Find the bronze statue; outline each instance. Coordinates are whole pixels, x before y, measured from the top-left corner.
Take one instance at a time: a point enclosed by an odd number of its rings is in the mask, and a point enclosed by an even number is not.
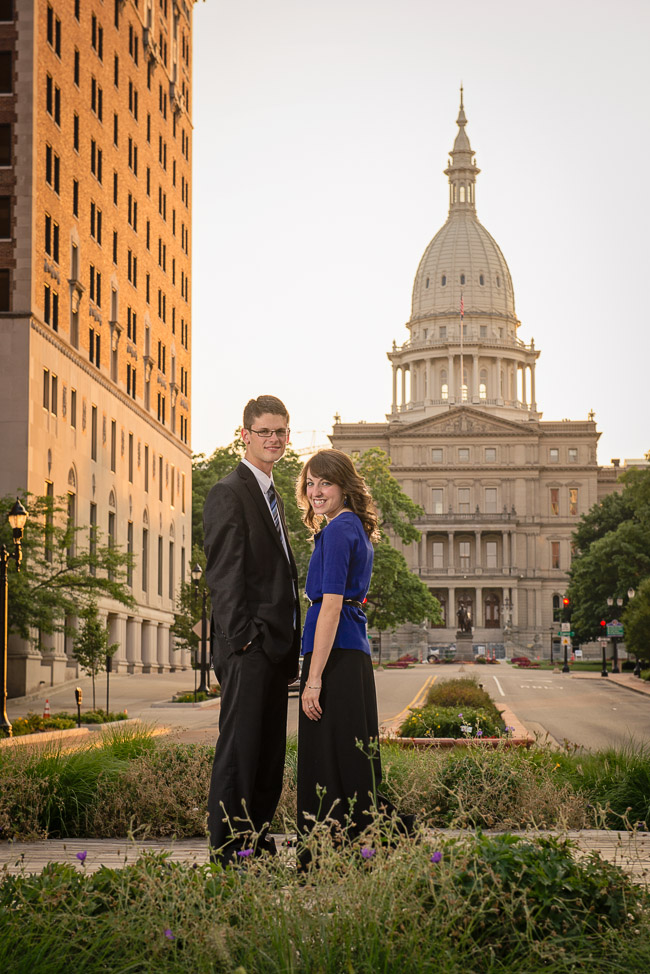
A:
[[[458,624],[458,630],[461,632],[471,633],[472,629],[471,620],[465,605],[461,603],[457,612]]]

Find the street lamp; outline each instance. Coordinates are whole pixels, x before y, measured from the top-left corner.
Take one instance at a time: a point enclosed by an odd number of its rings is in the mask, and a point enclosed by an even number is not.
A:
[[[613,646],[613,654],[612,673],[616,674],[620,673],[618,662],[618,641],[620,637],[616,636],[612,636]],[[624,604],[624,599],[621,597],[608,597],[606,601],[610,610],[615,603],[620,609]],[[635,591],[631,586],[627,592],[628,600],[631,600],[635,596]]]
[[[200,665],[201,677],[198,692],[207,693],[208,688],[207,685],[207,590],[204,585],[202,593],[201,639],[201,661]],[[197,562],[190,572],[195,585],[195,591],[198,591],[199,584],[202,574],[201,566]]]
[[[7,653],[8,631],[8,564],[10,557],[16,561],[16,571],[19,572],[22,559],[22,540],[24,527],[27,519],[27,512],[18,498],[8,515],[8,519],[13,531],[14,552],[10,554],[4,544],[0,545],[0,675],[2,696],[0,712],[0,732],[9,737],[12,737],[12,727],[6,712],[7,690]]]

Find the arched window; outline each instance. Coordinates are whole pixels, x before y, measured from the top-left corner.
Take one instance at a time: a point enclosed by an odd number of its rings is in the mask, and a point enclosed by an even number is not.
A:
[[[448,391],[447,374],[446,370],[442,370],[440,375],[441,387],[441,400],[448,400]]]
[[[497,287],[500,287],[501,285],[500,278],[497,274],[496,281]]]
[[[480,274],[479,278],[479,282],[480,286],[484,286],[485,281],[484,276],[483,274]]]
[[[441,278],[441,286],[444,287],[446,286],[447,282],[447,280],[446,275],[443,274]]]
[[[426,279],[425,285],[425,289],[426,287],[428,290],[429,286],[430,280],[428,276]]]
[[[461,184],[459,192],[459,201],[461,202],[465,202],[465,186]]]
[[[467,370],[465,369],[463,370],[462,385],[462,401],[465,402],[468,400],[468,381]]]
[[[461,285],[465,285],[465,274],[461,274],[460,277],[460,283]]]
[[[553,611],[553,621],[557,622],[561,621],[560,602],[560,597],[558,594],[554,594],[552,599]]]
[[[484,401],[487,397],[487,372],[485,369],[481,369],[479,377],[479,398]]]

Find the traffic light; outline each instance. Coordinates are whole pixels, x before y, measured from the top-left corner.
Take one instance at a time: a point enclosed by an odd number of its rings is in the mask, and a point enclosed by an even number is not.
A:
[[[562,598],[563,614],[563,621],[568,622],[571,620],[571,606],[570,599],[566,596]]]
[[[606,628],[607,624],[606,620],[602,619],[599,624],[600,626],[601,631],[601,635],[604,635],[605,633]]]

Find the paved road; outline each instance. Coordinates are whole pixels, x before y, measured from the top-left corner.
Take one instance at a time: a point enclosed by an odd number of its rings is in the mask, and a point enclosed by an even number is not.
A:
[[[219,702],[197,707],[171,704],[171,696],[178,691],[190,691],[194,688],[193,675],[187,672],[159,674],[115,674],[110,676],[110,706],[113,711],[127,710],[129,717],[137,717],[146,722],[169,727],[172,738],[187,742],[214,743],[218,734]],[[380,724],[391,724],[399,714],[417,701],[421,689],[432,679],[432,668],[424,664],[409,670],[385,670],[376,673]],[[10,699],[6,705],[10,722],[30,712],[42,713],[47,697],[52,714],[63,710],[76,714],[74,686],[81,686],[83,695],[83,710],[92,708],[91,679],[85,676],[72,683],[55,688],[49,688],[28,698]],[[290,734],[297,732],[299,700],[296,693],[290,695],[287,729]],[[106,694],[106,678],[103,673],[96,680],[96,700],[98,706],[105,706]]]
[[[635,692],[597,674],[580,676],[546,671],[533,672],[515,669],[506,663],[486,671],[481,681],[495,701],[506,703],[533,733],[549,734],[559,744],[565,740],[589,749],[603,749],[611,746],[620,747],[631,741],[650,743],[650,696]]]
[[[631,739],[650,743],[650,695],[635,693],[597,675],[584,676],[568,675],[549,671],[529,672],[501,663],[495,667],[418,665],[408,670],[384,670],[376,673],[380,724],[387,728],[402,713],[420,701],[428,683],[462,675],[475,675],[497,703],[506,704],[532,733],[548,734],[557,742],[568,740],[581,746],[595,749],[623,745]],[[169,702],[174,691],[193,689],[193,677],[189,672],[159,674],[111,675],[111,709],[127,709],[129,716],[169,728],[173,738],[187,742],[214,743],[218,732],[219,703],[200,708],[180,707]],[[83,677],[71,685],[45,690],[35,697],[8,701],[8,713],[11,720],[30,711],[41,712],[47,695],[52,713],[64,709],[74,711],[74,685],[82,686],[85,707],[91,707],[90,677]],[[289,697],[288,732],[297,732],[299,698],[294,694]],[[105,701],[105,675],[97,680],[97,703],[102,706]]]

